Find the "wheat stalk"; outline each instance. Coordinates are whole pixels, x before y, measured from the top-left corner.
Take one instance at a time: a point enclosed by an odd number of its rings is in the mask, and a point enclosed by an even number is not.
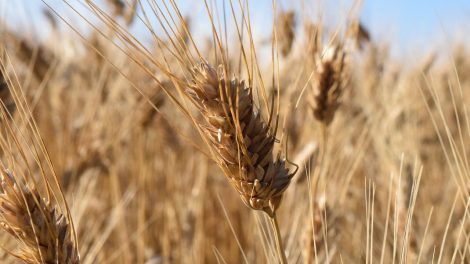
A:
[[[281,159],[278,154],[274,159],[273,150],[275,139],[270,127],[263,122],[259,112],[255,110],[251,89],[244,82],[234,78],[228,80],[223,73],[219,73],[205,61],[193,68],[192,74],[193,78],[188,87],[187,93],[205,118],[206,122],[200,126],[215,151],[218,164],[231,183],[235,188],[246,205],[255,210],[262,210],[270,216],[275,233],[277,249],[283,264],[287,261],[283,251],[279,229],[276,217],[276,211],[280,205],[283,194],[289,184],[294,173],[290,173],[286,166],[285,160]]]

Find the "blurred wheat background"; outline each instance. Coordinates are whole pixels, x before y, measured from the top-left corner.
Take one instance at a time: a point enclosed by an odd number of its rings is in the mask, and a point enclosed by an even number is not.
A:
[[[375,1],[117,0],[52,0],[16,1],[0,0],[0,227],[1,263],[130,263],[149,264],[172,263],[470,263],[470,224],[468,208],[470,201],[470,121],[467,106],[470,102],[470,62],[468,42],[470,5],[465,1]]]

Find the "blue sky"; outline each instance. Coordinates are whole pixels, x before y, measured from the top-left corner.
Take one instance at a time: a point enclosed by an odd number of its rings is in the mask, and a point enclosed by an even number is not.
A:
[[[364,0],[359,13],[361,20],[371,32],[373,37],[377,39],[392,42],[396,49],[408,51],[410,46],[413,49],[422,49],[424,46],[432,48],[443,42],[449,42],[456,39],[461,41],[470,39],[466,36],[470,35],[470,0]],[[322,0],[320,4],[327,18],[334,21],[343,16],[353,1],[349,0]],[[272,1],[253,1],[253,9],[262,10],[269,6]],[[298,1],[286,1],[280,1],[284,8],[289,3],[297,2],[297,7],[299,7]],[[315,0],[306,0],[305,2],[318,2]],[[315,7],[311,9],[314,12]]]
[[[436,43],[450,42],[448,38],[459,38],[462,42],[470,32],[464,27],[470,24],[470,0],[364,0],[360,14],[361,19],[376,39],[393,42],[396,49],[409,51],[408,46],[418,50],[426,47],[435,48]],[[0,0],[0,14],[2,18],[8,17],[7,21],[15,21],[13,26],[19,28],[28,28],[29,23],[33,22],[36,28],[42,29],[40,8],[43,4],[41,0]],[[253,23],[258,34],[269,34],[268,26],[272,24],[271,8],[272,0],[249,0]],[[328,20],[337,22],[339,18],[343,17],[346,11],[353,1],[349,0],[304,0],[310,4],[305,10],[318,10],[318,4]],[[180,5],[185,13],[203,17],[204,9],[198,5],[198,1],[192,0],[179,0]],[[285,8],[300,8],[300,1],[278,0],[278,6]],[[44,0],[60,10],[66,9],[61,0]],[[73,3],[84,0],[68,0]],[[199,25],[204,24],[204,20],[200,20]],[[223,0],[215,0],[219,3]]]
[[[382,37],[388,36],[402,44],[409,45],[426,45],[438,39],[443,38],[445,34],[470,33],[465,27],[470,23],[470,0],[399,0],[378,0],[376,1],[366,1],[362,15],[364,22],[370,26],[375,35]]]

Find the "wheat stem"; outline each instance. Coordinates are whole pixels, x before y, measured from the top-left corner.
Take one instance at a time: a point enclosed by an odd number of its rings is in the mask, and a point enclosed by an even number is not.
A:
[[[312,180],[313,184],[313,194],[312,192],[313,197],[316,197],[317,192],[320,179],[319,179],[321,172],[323,169],[323,165],[326,154],[327,145],[328,137],[327,125],[323,123],[321,123],[321,140],[319,148],[319,153],[318,158],[316,163],[316,167],[314,171]]]
[[[320,181],[320,176],[322,169],[323,171],[324,160],[327,147],[328,135],[328,128],[325,123],[321,123],[320,126],[321,135],[321,139],[319,147],[319,154],[315,163],[315,168],[313,173],[311,190],[313,199],[316,199],[318,190],[318,186]],[[306,251],[307,249],[306,263],[312,263],[311,246],[310,241],[314,242],[313,243],[314,252],[314,257],[317,263],[317,247],[315,237],[316,232],[315,227],[314,220],[315,222],[316,203],[312,201],[311,205],[312,209],[311,220],[311,238],[307,244]]]
[[[270,219],[275,236],[276,247],[279,258],[281,264],[286,264],[288,263],[287,260],[283,246],[282,242],[282,238],[281,236],[279,227],[277,219],[276,213],[273,213],[271,217],[270,215]]]

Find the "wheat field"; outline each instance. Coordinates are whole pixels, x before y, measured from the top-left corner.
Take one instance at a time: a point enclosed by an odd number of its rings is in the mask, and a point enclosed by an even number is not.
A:
[[[391,50],[396,43],[375,37],[361,21],[361,1],[355,1],[338,20],[327,18],[327,12],[315,12],[318,1],[296,1],[302,8],[291,8],[282,1],[269,1],[273,21],[264,21],[261,32],[250,0],[209,0],[187,1],[163,0],[62,0],[60,9],[54,1],[36,0],[40,4],[41,31],[31,25],[28,30],[18,30],[2,19],[0,34],[0,263],[126,263],[149,264],[178,263],[470,263],[470,156],[470,121],[467,106],[470,102],[470,56],[467,44],[449,40],[447,48],[432,48],[414,58],[395,56]],[[187,12],[187,7],[197,7],[198,12]]]

